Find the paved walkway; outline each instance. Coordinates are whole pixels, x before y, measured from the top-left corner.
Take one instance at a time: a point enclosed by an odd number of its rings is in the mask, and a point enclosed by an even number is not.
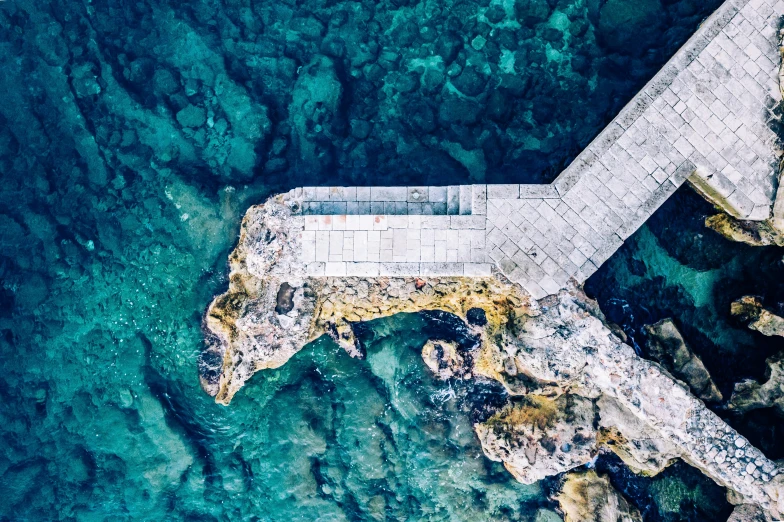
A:
[[[489,275],[493,265],[537,298],[558,292],[572,278],[582,284],[689,177],[728,203],[735,217],[760,221],[771,216],[781,146],[771,128],[774,106],[781,101],[778,78],[780,60],[777,29],[784,12],[784,0],[728,0],[702,25],[698,31],[576,160],[550,185],[482,185],[439,187],[335,187],[295,189],[305,215],[301,257],[311,276],[456,275],[474,276]]]

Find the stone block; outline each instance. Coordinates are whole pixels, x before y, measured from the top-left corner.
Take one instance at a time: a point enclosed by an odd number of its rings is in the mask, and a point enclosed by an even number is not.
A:
[[[485,216],[462,216],[450,216],[450,228],[454,230],[461,229],[478,229],[483,230],[485,229],[487,220]]]
[[[471,213],[474,215],[487,215],[487,185],[472,185],[472,196]]]
[[[405,276],[416,276],[421,274],[420,263],[413,263],[401,262],[397,263],[381,262],[379,265],[379,276],[396,276],[400,277]]]
[[[371,201],[374,202],[401,201],[407,201],[407,187],[371,187],[370,191],[371,193]]]
[[[447,186],[447,214],[452,215],[456,215],[459,213],[460,205],[460,186]]]
[[[494,184],[490,185],[487,185],[487,199],[517,199],[519,196],[519,185],[515,184]]]
[[[326,262],[324,266],[324,275],[328,277],[346,277],[346,262]]]
[[[432,186],[428,188],[428,200],[433,203],[447,203],[447,187],[443,186],[437,187]]]
[[[458,263],[436,262],[434,263],[420,263],[421,276],[464,276],[464,263]]]
[[[472,194],[472,190],[470,185],[460,185],[459,188],[459,210],[458,214],[463,215],[471,215]]]
[[[424,203],[429,201],[429,187],[423,186],[407,187],[407,203]]]
[[[378,277],[380,273],[380,267],[379,263],[371,262],[353,262],[349,263],[346,263],[346,277]]]
[[[488,277],[492,275],[492,265],[488,263],[465,263],[464,266],[464,276],[469,277]]]
[[[520,185],[520,199],[538,199],[549,198],[556,199],[560,198],[555,186],[551,184],[547,185]]]

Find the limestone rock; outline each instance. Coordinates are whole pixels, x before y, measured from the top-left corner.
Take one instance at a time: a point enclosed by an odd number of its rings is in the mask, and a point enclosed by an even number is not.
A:
[[[772,221],[747,221],[734,218],[727,214],[723,213],[709,217],[705,221],[705,225],[730,240],[747,244],[753,246],[767,246],[771,245],[784,246],[784,233],[773,226]]]
[[[459,348],[456,342],[432,341],[426,343],[422,350],[422,357],[427,367],[440,379],[444,380],[455,377],[462,378],[470,374],[470,369],[465,367],[465,361],[463,357],[459,352]]]
[[[638,417],[633,415],[616,400],[604,394],[597,402],[599,413],[599,424],[600,430],[598,440],[600,444],[619,456],[633,472],[649,476],[653,476],[659,473],[672,463],[675,459],[683,455],[683,451],[657,433],[656,429]]]
[[[554,498],[560,505],[561,509],[565,515],[564,522],[642,522],[642,517],[639,511],[612,487],[608,477],[598,475],[593,469],[589,471],[568,473],[560,491]]]
[[[215,299],[205,315],[205,325],[208,332],[207,345],[201,357],[201,381],[204,389],[215,396],[218,401],[227,404],[233,395],[256,370],[279,367],[311,339],[311,325],[317,305],[313,288],[303,277],[303,272],[296,262],[295,236],[292,232],[291,223],[299,218],[293,216],[285,198],[281,197],[246,214],[241,228],[239,245],[228,260],[231,268],[229,291]]]
[[[784,352],[780,352],[777,356],[771,357],[766,362],[767,366],[766,375],[767,379],[763,385],[753,379],[748,379],[736,384],[729,404],[730,408],[740,412],[745,412],[756,409],[774,407],[782,414],[784,414]]]
[[[732,303],[731,308],[732,315],[737,317],[751,329],[759,332],[767,336],[779,336],[784,337],[784,318],[777,315],[764,308],[761,299],[755,296],[745,296]]]
[[[727,522],[766,522],[766,518],[761,510],[757,506],[746,504],[736,506]]]
[[[720,401],[724,399],[716,386],[700,357],[693,352],[687,344],[671,319],[664,319],[652,325],[647,325],[643,328],[648,337],[647,346],[651,357],[662,365],[675,376],[688,384],[696,396],[706,401]]]
[[[486,455],[492,460],[501,461],[517,480],[525,484],[531,484],[542,479],[590,462],[596,454],[596,432],[592,426],[595,410],[593,400],[570,394],[553,399],[535,396],[527,396],[522,403],[506,407],[485,422],[474,426]]]

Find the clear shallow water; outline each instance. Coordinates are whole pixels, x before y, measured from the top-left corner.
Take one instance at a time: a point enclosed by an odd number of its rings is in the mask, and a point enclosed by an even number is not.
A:
[[[416,369],[402,371],[400,384],[377,368],[335,358],[315,347],[270,378],[257,378],[229,408],[217,407],[198,387],[194,361],[201,346],[200,317],[211,297],[225,287],[225,262],[245,209],[274,191],[304,184],[350,183],[381,184],[549,180],[587,142],[719,2],[590,0],[529,3],[533,10],[516,12],[512,3],[503,3],[507,19],[522,19],[522,26],[488,33],[484,3],[459,2],[448,10],[436,2],[297,4],[33,1],[0,2],[0,320],[0,495],[0,517],[14,520],[191,518],[308,519],[318,509],[338,520],[378,512],[382,502],[397,517],[448,519],[454,504],[512,519],[529,519],[544,500],[540,490],[516,485],[498,467],[479,457],[467,436],[466,419],[446,405],[431,404],[432,387]],[[385,49],[404,54],[437,49],[439,56],[457,51],[453,61],[476,70],[457,82],[465,91],[481,83],[483,91],[464,107],[449,92],[429,92],[439,77],[413,65],[421,83],[412,90],[405,60],[381,53]],[[325,111],[293,105],[293,94],[314,85],[297,79],[297,68],[312,63],[317,54],[335,54],[332,66],[312,68],[312,77],[339,81],[323,93]],[[487,64],[490,79],[500,78],[502,64],[522,80],[494,90],[482,79]],[[417,339],[404,322],[390,343],[398,350]],[[360,49],[347,30],[378,53],[367,63],[351,62]],[[356,374],[334,385],[322,382],[315,368]],[[376,472],[372,481],[361,482],[353,468]],[[466,20],[474,21],[455,29],[462,42],[440,38]],[[330,49],[335,36],[344,39],[346,53]],[[453,121],[454,113],[475,113],[476,119]],[[381,432],[398,449],[380,449]],[[356,410],[341,410],[340,402],[354,400]],[[429,116],[411,124],[411,113]],[[430,24],[440,37],[429,41]]]

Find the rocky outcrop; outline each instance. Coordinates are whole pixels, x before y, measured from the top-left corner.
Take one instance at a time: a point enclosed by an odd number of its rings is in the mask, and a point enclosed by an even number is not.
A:
[[[744,243],[753,246],[768,246],[773,245],[784,246],[784,233],[781,228],[774,227],[771,221],[749,221],[736,219],[727,214],[722,213],[709,217],[705,220],[705,226],[717,232],[729,240]]]
[[[784,416],[784,351],[775,356],[770,358],[766,362],[767,366],[766,375],[767,379],[763,385],[752,379],[748,379],[736,384],[729,404],[730,408],[741,413],[756,409],[772,407],[777,409]]]
[[[426,343],[422,350],[422,356],[423,360],[429,369],[441,380],[446,380],[454,377],[463,378],[471,378],[470,368],[466,364],[466,360],[460,352],[457,342],[431,341]]]
[[[474,427],[488,457],[501,461],[520,481],[531,482],[588,462],[602,446],[612,449],[635,469],[653,475],[674,458],[683,459],[735,493],[743,502],[756,504],[775,514],[784,511],[784,478],[777,467],[691,394],[689,389],[656,364],[642,359],[610,329],[597,305],[574,287],[537,302],[498,273],[484,277],[305,277],[299,253],[305,221],[294,212],[302,204],[299,192],[293,191],[250,209],[243,222],[239,244],[230,257],[230,289],[211,303],[204,321],[208,341],[201,365],[203,386],[225,405],[255,371],[280,366],[309,341],[327,333],[353,356],[363,356],[353,331],[361,322],[401,312],[433,310],[423,315],[432,325],[430,338],[441,343],[440,355],[434,341],[427,358],[456,371],[457,353],[462,357],[461,376],[501,381],[514,399],[510,404]],[[443,345],[455,341],[454,356]],[[455,330],[454,339],[444,333]]]
[[[563,483],[559,492],[554,498],[559,503],[565,522],[642,522],[642,517],[639,511],[612,487],[608,477],[599,475],[592,470],[581,472],[569,473]]]
[[[649,476],[654,476],[663,470],[684,453],[669,440],[661,436],[656,428],[633,414],[616,400],[608,395],[602,395],[597,402],[599,431],[597,441],[599,445],[608,449],[620,457],[629,469],[638,474]]]
[[[700,357],[693,352],[687,344],[671,319],[664,319],[652,325],[647,325],[643,328],[647,336],[647,342],[648,354],[652,359],[661,364],[677,378],[687,383],[695,395],[703,400],[716,402],[724,399],[716,386]]]
[[[593,401],[574,394],[566,394],[554,399],[530,394],[521,402],[507,407],[483,423],[476,425],[475,429],[486,455],[492,460],[503,462],[505,467],[519,481],[526,484],[532,484],[546,477],[561,473],[590,462],[597,453],[596,432],[592,425],[595,412]]]
[[[767,336],[779,336],[784,337],[784,318],[777,315],[764,308],[762,301],[759,297],[753,296],[745,296],[731,303],[731,313],[751,329],[759,332]]]
[[[742,504],[735,508],[727,522],[766,522],[766,517],[759,507],[747,504]]]

